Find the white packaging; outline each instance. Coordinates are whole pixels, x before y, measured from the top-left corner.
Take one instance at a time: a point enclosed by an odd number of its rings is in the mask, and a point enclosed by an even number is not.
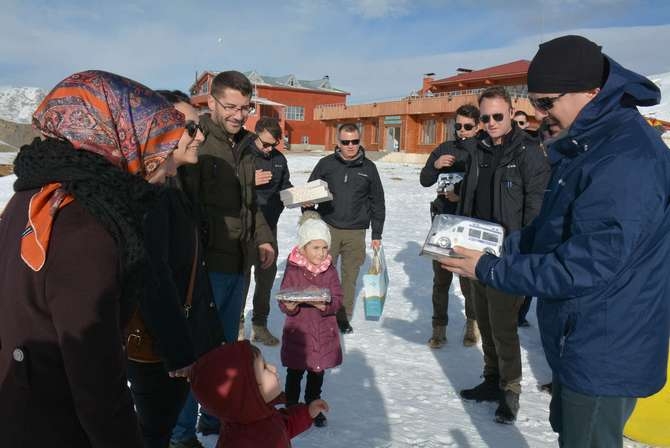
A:
[[[288,289],[279,291],[275,296],[275,299],[279,301],[304,302],[306,303],[311,302],[322,302],[329,303],[331,300],[331,295],[329,289],[325,288],[314,288],[310,289],[298,290]]]
[[[421,254],[436,259],[444,257],[459,257],[453,253],[453,247],[457,246],[489,253],[499,256],[501,252],[504,238],[504,230],[501,225],[483,220],[448,214],[441,214],[435,216],[429,233],[421,250]]]
[[[329,191],[327,182],[320,180],[315,180],[301,186],[294,187],[280,191],[280,198],[287,208],[292,208],[301,206],[307,203],[318,203],[328,201],[334,199],[330,191]]]

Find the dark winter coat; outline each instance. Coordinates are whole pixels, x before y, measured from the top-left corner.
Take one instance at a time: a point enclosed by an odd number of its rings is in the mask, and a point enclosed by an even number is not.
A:
[[[274,147],[270,153],[265,153],[257,149],[256,150],[255,168],[272,172],[272,177],[269,183],[256,187],[257,202],[267,222],[271,229],[276,229],[279,218],[284,209],[284,205],[279,196],[279,191],[292,187],[290,180],[290,174],[286,158],[282,153]]]
[[[273,235],[257,205],[255,190],[255,168],[254,163],[255,153],[254,134],[243,129],[235,135],[230,135],[221,127],[214,123],[209,114],[203,114],[200,119],[200,124],[206,138],[199,150],[199,162],[195,165],[187,165],[179,168],[184,190],[192,203],[197,204],[196,215],[201,222],[207,243],[206,258],[209,270],[214,272],[243,273],[250,266],[255,256],[258,244],[272,243]]]
[[[141,314],[148,328],[157,341],[160,354],[167,369],[172,370],[184,367],[194,362],[196,358],[223,342],[221,326],[212,295],[211,288],[204,261],[205,255],[199,237],[196,241],[196,225],[192,218],[191,208],[182,192],[175,188],[165,188],[162,192],[158,203],[147,215],[145,223],[148,230],[145,234],[145,243],[158,279],[156,287],[150,290],[144,300],[140,302]],[[191,308],[186,320],[184,306],[193,268],[194,247],[197,240],[199,246]]]
[[[582,394],[635,397],[651,395],[665,385],[670,327],[670,277],[667,272],[670,254],[670,153],[654,129],[647,124],[634,106],[657,104],[660,98],[659,89],[651,81],[624,68],[608,58],[609,76],[601,91],[581,111],[565,136],[548,146],[552,175],[540,214],[531,225],[506,239],[503,259],[484,254],[477,266],[478,279],[498,289],[539,297],[538,316],[544,350],[554,375],[567,387]]]
[[[37,190],[17,192],[10,201],[0,219],[0,246],[4,252],[0,260],[0,445],[8,447],[139,448],[143,446],[126,378],[126,355],[123,345],[122,331],[130,314],[130,309],[121,309],[120,257],[113,238],[103,226],[76,201],[61,209],[55,219],[45,266],[38,272],[32,271],[20,258],[20,237],[26,226],[30,198]]]
[[[385,218],[385,202],[383,186],[376,167],[374,163],[365,157],[365,151],[361,148],[358,157],[353,160],[343,160],[338,149],[332,154],[320,159],[309,177],[309,181],[320,179],[326,181],[333,196],[333,200],[318,204],[317,210],[325,222],[338,229],[366,229],[371,226],[371,236],[373,240],[381,239]]]
[[[461,186],[461,199],[457,213],[467,216],[473,216],[474,199],[478,181],[479,168],[484,152],[503,151],[493,176],[493,209],[493,220],[505,228],[506,234],[529,224],[539,213],[544,193],[550,174],[550,167],[537,141],[514,124],[512,131],[503,138],[502,148],[494,148],[490,137],[486,136],[483,140],[479,140],[476,148],[472,151],[468,170]]]
[[[310,305],[302,304],[292,312],[287,309],[284,304],[280,302],[280,309],[287,315],[284,326],[282,339],[281,356],[282,364],[290,369],[306,370],[317,372],[340,365],[342,361],[342,353],[339,336],[339,331],[335,314],[342,305],[342,291],[337,271],[332,265],[325,271],[319,274],[313,274],[303,267],[298,266],[288,260],[284,276],[281,285],[281,290],[305,290],[311,288],[326,288],[330,290],[331,296],[331,301],[323,312]]]
[[[286,409],[276,410],[275,405],[281,401],[281,396],[270,403],[265,402],[260,392],[253,367],[254,357],[249,341],[245,340],[221,346],[209,352],[197,361],[190,374],[191,387],[196,400],[213,415],[221,419],[222,427],[216,448],[290,448],[290,439],[310,428],[312,421],[306,404],[296,405]]]
[[[459,139],[457,140],[444,142],[432,151],[420,173],[420,182],[423,187],[431,187],[436,183],[440,174],[454,172],[465,172],[468,166],[470,156],[464,140]],[[450,214],[454,214],[457,209],[458,203],[449,201],[444,195],[439,194],[431,204],[431,215],[446,213]],[[456,157],[456,160],[452,166],[439,169],[435,169],[434,162],[444,155],[452,155]],[[454,191],[458,194],[460,193],[460,182],[455,187]]]

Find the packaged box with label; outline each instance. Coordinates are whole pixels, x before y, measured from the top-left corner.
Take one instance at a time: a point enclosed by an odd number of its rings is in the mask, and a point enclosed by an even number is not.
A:
[[[287,208],[293,208],[301,206],[307,203],[318,203],[332,200],[333,198],[331,192],[329,191],[327,182],[320,180],[315,180],[301,186],[297,186],[280,191],[280,198]]]

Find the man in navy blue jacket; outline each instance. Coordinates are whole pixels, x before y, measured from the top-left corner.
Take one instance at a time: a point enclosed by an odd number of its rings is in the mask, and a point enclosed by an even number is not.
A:
[[[600,47],[581,36],[564,36],[541,45],[528,70],[529,96],[539,118],[561,127],[561,133],[547,146],[553,173],[539,215],[530,225],[507,237],[501,258],[465,249],[456,250],[466,258],[441,260],[444,267],[460,275],[475,277],[487,285],[512,293],[537,296],[539,324],[543,345],[554,379],[550,421],[562,447],[621,447],[624,424],[633,410],[636,398],[648,396],[660,390],[665,383],[670,331],[670,281],[667,264],[670,254],[670,153],[654,129],[647,124],[634,106],[650,106],[660,102],[660,89],[647,79],[624,68],[602,53]]]

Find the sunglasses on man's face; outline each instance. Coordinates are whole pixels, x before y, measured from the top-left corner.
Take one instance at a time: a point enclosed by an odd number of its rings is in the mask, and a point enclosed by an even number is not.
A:
[[[340,143],[344,146],[354,145],[358,145],[360,143],[360,139],[353,139],[349,140],[340,140]]]
[[[557,96],[553,97],[543,97],[537,98],[529,97],[531,104],[537,109],[543,111],[548,111],[554,107],[554,103],[567,93],[562,93]]]
[[[459,130],[463,129],[467,131],[471,131],[475,126],[474,124],[466,123],[467,124],[456,123],[455,126],[454,125],[456,131],[461,131]]]
[[[263,141],[259,136],[258,139],[258,140],[261,144],[263,149],[274,146],[278,143],[274,142],[267,142]]]
[[[202,129],[199,124],[193,121],[189,120],[190,121],[186,121],[184,126],[190,138],[195,138],[197,134],[198,130],[199,131],[204,134],[203,130]]]
[[[495,114],[488,115],[490,114],[481,115],[480,118],[481,121],[486,124],[490,122],[492,118],[495,122],[502,122],[504,118],[504,114],[502,113],[495,113]]]
[[[521,126],[523,126],[527,123],[523,120],[515,120],[518,125]]]

